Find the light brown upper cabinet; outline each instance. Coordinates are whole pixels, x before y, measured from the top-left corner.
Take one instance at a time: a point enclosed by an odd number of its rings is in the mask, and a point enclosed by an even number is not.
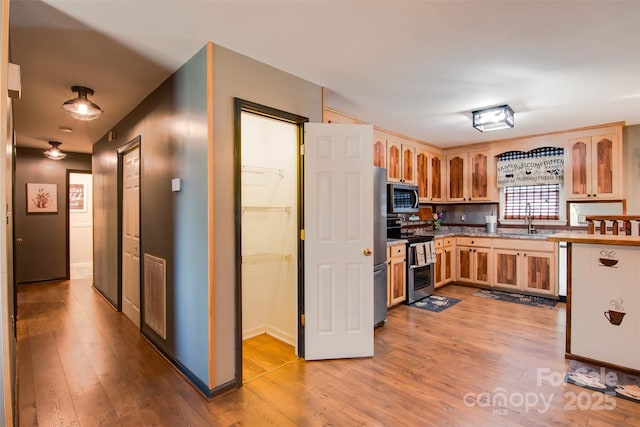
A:
[[[442,177],[441,172],[442,164],[441,155],[429,152],[423,149],[416,149],[416,168],[417,184],[419,188],[419,202],[426,203],[442,200]]]
[[[414,146],[402,144],[402,175],[403,179],[402,182],[413,184],[417,183],[416,182],[416,175],[415,154],[416,150]]]
[[[386,146],[387,136],[384,134],[374,129],[374,147],[373,152],[374,162],[374,166],[385,168],[387,167],[386,156],[387,151]]]
[[[622,199],[621,188],[622,171],[621,158],[621,145],[616,134],[606,134],[608,135],[590,136],[571,139],[569,145],[568,164],[565,169],[566,199],[577,200]]]
[[[466,201],[467,198],[465,190],[465,184],[467,177],[466,171],[467,157],[466,153],[450,155],[446,155],[448,173],[447,186],[448,190],[447,197],[447,201]]]
[[[442,170],[443,166],[442,156],[439,154],[432,153],[430,161],[431,189],[431,201],[441,201],[443,198],[443,193],[442,186],[443,188]]]
[[[475,151],[456,154],[451,154],[446,156],[448,173],[447,176],[447,186],[448,190],[447,197],[447,201],[497,201],[498,197],[495,180],[495,162],[494,158],[484,151]]]
[[[469,201],[479,200],[486,201],[491,200],[491,188],[495,186],[492,180],[494,170],[493,163],[489,161],[489,155],[484,152],[472,152],[468,153],[470,171],[469,176]]]
[[[392,182],[400,182],[410,184],[416,184],[416,160],[415,156],[416,150],[414,146],[406,143],[401,139],[397,137],[387,139],[387,181]]]

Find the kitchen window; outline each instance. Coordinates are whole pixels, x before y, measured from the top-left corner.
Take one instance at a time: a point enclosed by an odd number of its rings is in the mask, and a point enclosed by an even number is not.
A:
[[[560,220],[560,184],[545,184],[540,185],[513,186],[504,188],[504,219],[509,220],[524,220],[528,212],[530,212],[532,220]]]
[[[537,224],[556,225],[563,225],[567,222],[565,210],[559,207],[565,206],[565,200],[563,184],[564,156],[563,147],[538,147],[528,152],[522,151],[513,151],[502,153],[497,156],[497,177],[500,194],[500,222],[504,224],[523,224],[528,213]]]

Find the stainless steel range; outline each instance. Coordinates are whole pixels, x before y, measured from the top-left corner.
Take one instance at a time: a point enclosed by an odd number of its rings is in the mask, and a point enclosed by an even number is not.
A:
[[[435,250],[433,237],[429,236],[414,236],[407,239],[410,241],[407,247],[407,303],[409,304],[429,296],[435,292]]]
[[[429,296],[435,292],[435,249],[433,240],[433,236],[429,236],[410,234],[404,234],[401,219],[398,217],[389,217],[387,220],[387,238],[393,238],[404,239],[408,240],[406,251],[407,255],[406,293],[407,297],[406,303],[410,304],[416,301]]]

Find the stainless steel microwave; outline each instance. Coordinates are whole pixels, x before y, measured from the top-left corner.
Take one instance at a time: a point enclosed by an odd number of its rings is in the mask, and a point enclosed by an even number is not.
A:
[[[419,212],[419,205],[418,186],[405,184],[389,183],[387,186],[388,213],[398,214],[405,213],[414,213]]]

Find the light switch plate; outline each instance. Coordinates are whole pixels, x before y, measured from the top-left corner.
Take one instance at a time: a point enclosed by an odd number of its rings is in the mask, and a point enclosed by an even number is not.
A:
[[[181,179],[179,178],[173,178],[171,182],[171,188],[172,192],[177,192],[181,191]]]

